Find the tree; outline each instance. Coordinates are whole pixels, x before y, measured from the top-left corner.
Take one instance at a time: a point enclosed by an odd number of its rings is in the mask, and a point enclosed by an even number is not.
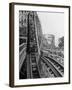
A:
[[[59,48],[64,48],[64,36],[60,38],[59,39],[59,45],[58,43]]]

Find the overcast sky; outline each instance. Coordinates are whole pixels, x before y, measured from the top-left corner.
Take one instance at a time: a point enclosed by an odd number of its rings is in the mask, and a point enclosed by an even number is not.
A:
[[[59,13],[45,12],[37,12],[37,13],[39,17],[40,23],[41,21],[42,30],[43,34],[51,34],[55,35],[55,43],[57,47],[58,44],[58,38],[62,37],[63,35],[64,37],[64,13]]]

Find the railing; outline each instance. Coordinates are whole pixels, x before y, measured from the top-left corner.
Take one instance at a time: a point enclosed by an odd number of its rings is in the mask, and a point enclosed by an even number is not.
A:
[[[21,68],[23,63],[26,56],[26,44],[24,43],[20,45],[19,48],[19,71]]]

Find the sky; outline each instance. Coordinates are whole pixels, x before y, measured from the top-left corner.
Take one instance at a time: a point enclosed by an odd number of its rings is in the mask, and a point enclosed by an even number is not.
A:
[[[58,46],[58,38],[62,37],[63,35],[64,37],[64,13],[48,12],[37,12],[41,25],[42,29],[42,33],[45,34],[51,34],[55,35],[55,45]]]

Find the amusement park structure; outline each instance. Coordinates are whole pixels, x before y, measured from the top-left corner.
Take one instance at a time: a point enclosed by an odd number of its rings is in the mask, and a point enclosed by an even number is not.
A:
[[[64,75],[64,61],[63,63],[64,58],[63,54],[60,52],[54,50],[55,45],[54,41],[54,37],[53,35],[49,35],[47,40],[47,38],[44,38],[44,35],[42,33],[41,23],[37,14],[37,12],[33,11],[19,11],[19,78],[22,79],[26,79],[30,78],[28,79],[38,78],[42,78],[57,77],[63,77]],[[47,48],[49,44],[48,45],[48,40],[50,40],[51,38],[52,42],[51,40],[52,44],[51,48]]]

